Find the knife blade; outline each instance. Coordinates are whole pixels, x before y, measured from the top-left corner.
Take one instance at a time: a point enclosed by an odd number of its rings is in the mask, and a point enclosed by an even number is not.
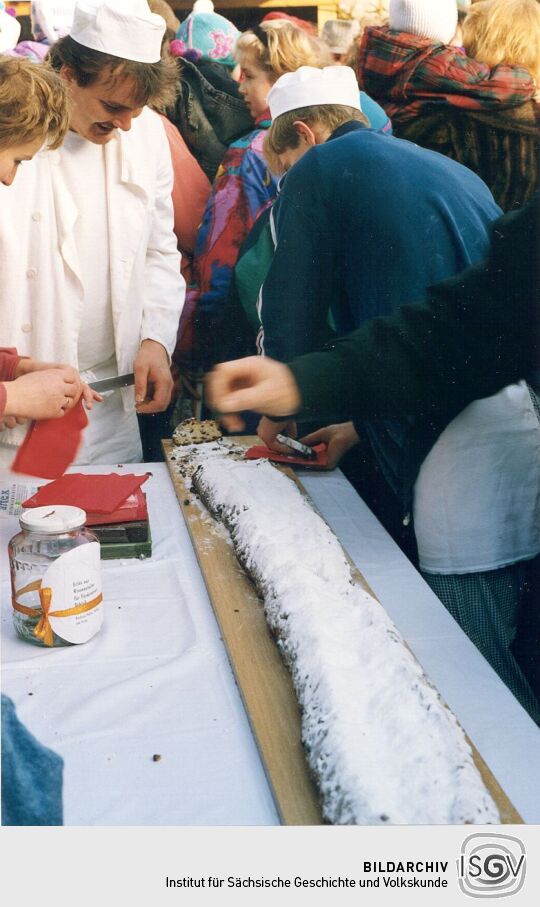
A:
[[[103,393],[108,391],[112,391],[116,389],[130,386],[134,384],[134,373],[128,373],[126,374],[120,375],[94,381],[89,383],[90,388],[99,393]]]
[[[290,448],[293,454],[297,456],[309,460],[317,459],[317,452],[312,448],[296,440],[281,434],[277,434],[276,439],[278,442]]]

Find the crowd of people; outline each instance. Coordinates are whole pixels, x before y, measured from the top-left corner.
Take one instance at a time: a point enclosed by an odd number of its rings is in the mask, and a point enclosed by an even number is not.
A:
[[[166,0],[32,2],[32,36],[24,40],[7,4],[0,3],[0,342],[0,465],[9,467],[32,419],[60,418],[82,398],[92,412],[76,464],[132,462],[154,459],[179,415],[200,408],[201,375],[208,374],[205,411],[221,414],[230,432],[254,425],[267,446],[280,452],[279,432],[326,444],[331,469],[339,463],[364,499],[530,715],[540,724],[540,569],[539,143],[540,3],[536,0],[399,0],[354,6],[353,18],[327,21],[318,35],[315,23],[273,10],[244,32],[201,0],[181,22]],[[89,388],[91,380],[133,372],[135,384],[102,398]]]

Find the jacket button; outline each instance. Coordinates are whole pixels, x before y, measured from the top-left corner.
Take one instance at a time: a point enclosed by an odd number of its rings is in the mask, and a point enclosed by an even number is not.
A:
[[[23,333],[28,333],[32,331],[32,325],[29,323],[25,323],[21,325],[21,329]]]
[[[34,212],[32,215],[32,220],[36,222],[39,222],[41,219],[41,213],[39,212]]]
[[[29,268],[26,273],[27,278],[31,279],[35,279],[36,278],[38,273],[36,268]]]

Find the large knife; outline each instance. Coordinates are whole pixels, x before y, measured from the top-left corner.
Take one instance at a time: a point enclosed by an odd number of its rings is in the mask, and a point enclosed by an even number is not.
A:
[[[122,375],[116,376],[94,381],[89,383],[90,388],[101,394],[107,392],[112,391],[117,389],[134,385],[134,372]]]

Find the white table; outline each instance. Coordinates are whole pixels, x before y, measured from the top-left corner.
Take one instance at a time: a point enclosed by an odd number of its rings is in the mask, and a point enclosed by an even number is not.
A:
[[[279,820],[180,510],[165,465],[156,463],[124,467],[126,471],[154,473],[146,484],[154,544],[153,557],[146,561],[128,560],[103,563],[106,615],[103,630],[87,645],[57,650],[44,650],[20,641],[13,631],[6,547],[9,539],[19,528],[16,518],[0,518],[2,621],[2,689],[15,700],[20,718],[39,739],[63,756],[65,825],[275,825]],[[339,537],[523,817],[528,823],[540,823],[540,797],[535,768],[540,762],[540,731],[488,666],[341,474],[304,474],[300,476],[313,501]],[[84,469],[93,473],[119,471],[114,466]],[[14,481],[6,472],[0,474],[0,489]]]

